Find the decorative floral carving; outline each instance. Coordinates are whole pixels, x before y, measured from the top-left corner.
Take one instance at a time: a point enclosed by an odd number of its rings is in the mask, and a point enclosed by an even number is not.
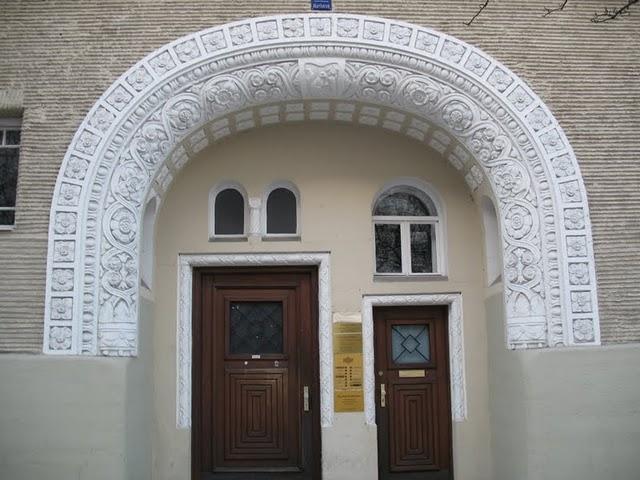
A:
[[[512,250],[507,257],[506,266],[506,277],[511,283],[519,285],[525,285],[538,277],[539,271],[535,255],[528,249],[520,247]]]
[[[560,178],[576,174],[573,163],[568,155],[562,155],[551,160],[552,165],[556,176]]]
[[[140,204],[142,201],[142,197],[146,184],[147,179],[145,174],[139,166],[132,162],[124,165],[118,172],[117,176],[118,180],[117,184],[118,186],[117,191],[123,198],[136,204]]]
[[[563,202],[570,203],[577,202],[581,202],[582,198],[579,185],[577,181],[569,181],[571,182],[562,183],[559,188],[560,192]]]
[[[90,125],[103,133],[107,131],[115,119],[115,115],[103,107],[99,107],[89,122]]]
[[[586,237],[582,236],[568,236],[566,237],[568,256],[571,257],[586,257],[588,254]]]
[[[474,116],[471,107],[466,103],[459,100],[453,100],[446,104],[443,109],[443,118],[447,125],[455,131],[462,132],[470,128],[473,122]]]
[[[71,156],[68,161],[65,170],[65,176],[70,179],[83,180],[85,177],[88,168],[89,162],[86,160],[76,156]]]
[[[456,63],[460,61],[466,50],[463,46],[457,43],[447,40],[446,40],[442,48],[441,55],[443,58],[451,62]]]
[[[522,111],[526,109],[534,101],[524,88],[518,85],[507,97],[512,103],[517,110]]]
[[[285,37],[299,37],[304,35],[304,23],[302,18],[289,18],[283,20],[283,30]]]
[[[57,234],[74,234],[76,231],[76,214],[71,212],[57,212],[55,216],[54,227],[54,232]]]
[[[164,51],[157,56],[150,60],[149,62],[153,69],[158,75],[162,75],[173,69],[176,65],[173,59],[168,51]]]
[[[403,97],[403,104],[413,109],[432,111],[434,110],[441,95],[440,89],[434,84],[426,80],[412,79],[406,83],[402,91]]]
[[[124,208],[122,208],[114,213],[110,222],[110,226],[111,232],[116,239],[123,244],[129,244],[135,237],[137,229],[137,224],[136,219],[132,212]]]
[[[88,131],[83,131],[78,140],[75,146],[77,151],[88,155],[92,155],[95,151],[97,146],[100,141],[100,137]]]
[[[226,43],[223,31],[215,31],[204,35],[201,37],[206,50],[209,52],[213,52],[222,49],[226,48]]]
[[[508,147],[508,141],[504,136],[499,136],[497,131],[489,126],[475,131],[470,142],[471,151],[476,154],[476,158],[481,162],[486,162],[493,161],[501,157]]]
[[[522,170],[513,163],[509,163],[499,166],[493,170],[493,179],[496,187],[497,195],[500,197],[514,197],[527,188],[527,184]]]
[[[547,127],[551,124],[551,120],[542,108],[543,107],[536,107],[533,111],[526,116],[526,117],[534,131],[538,131],[543,129]]]
[[[477,75],[482,76],[486,71],[490,64],[488,60],[474,52],[469,56],[469,57],[465,64],[465,67]]]
[[[364,23],[364,38],[372,40],[377,40],[379,41],[383,40],[385,27],[384,23],[378,22],[370,22],[368,21]]]
[[[153,78],[150,74],[145,67],[139,67],[132,73],[127,77],[127,83],[133,87],[136,91],[140,91],[144,89],[153,82]]]
[[[53,326],[50,330],[49,345],[52,350],[59,351],[70,350],[72,345],[72,331],[70,327]]]
[[[579,230],[584,228],[585,226],[584,211],[580,208],[571,208],[569,209],[565,209],[565,227],[569,230]]]
[[[137,134],[133,142],[134,150],[145,164],[152,166],[163,160],[170,149],[170,144],[168,136],[161,126],[154,123],[147,123],[142,128],[138,135]]]
[[[227,78],[213,81],[205,85],[202,93],[208,106],[210,112],[217,114],[221,112],[226,111],[241,105],[242,101],[244,97],[235,79]]]
[[[590,281],[588,264],[584,263],[569,263],[569,277],[571,285],[588,285]]]
[[[473,165],[465,176],[465,180],[467,184],[468,184],[472,191],[475,191],[481,185],[483,181],[483,177],[482,173],[480,169],[477,165]]]
[[[108,285],[116,290],[125,291],[134,287],[137,282],[137,272],[136,263],[130,255],[124,252],[113,256],[106,261],[105,268],[105,279]]]
[[[408,45],[411,39],[412,29],[398,25],[391,25],[389,37],[389,41],[396,44],[404,45]]]
[[[573,333],[576,343],[590,343],[594,341],[595,337],[595,332],[593,324],[593,320],[589,318],[582,318],[574,320],[573,325]]]
[[[51,303],[51,316],[52,320],[61,321],[72,320],[72,314],[73,298],[52,298]]]
[[[331,36],[331,20],[328,18],[312,18],[309,20],[310,24],[311,35],[316,36]]]
[[[231,39],[233,45],[243,45],[252,42],[253,39],[250,25],[246,24],[230,28],[229,32]]]
[[[183,62],[187,62],[197,58],[201,55],[197,44],[195,40],[188,40],[177,45],[175,48],[176,53],[179,59]]]
[[[54,244],[54,262],[74,262],[75,245],[75,241],[56,241]]]
[[[169,120],[169,124],[174,131],[180,133],[186,133],[189,129],[201,121],[202,117],[201,107],[197,99],[189,98],[178,98],[178,100],[171,102],[166,110],[166,114]]]
[[[118,111],[122,111],[131,100],[133,97],[125,88],[121,86],[117,86],[112,92],[105,100]]]
[[[533,226],[533,219],[530,211],[526,208],[519,205],[515,205],[508,210],[504,219],[505,229],[512,238],[519,240],[530,234]]]
[[[490,75],[488,79],[489,84],[493,85],[499,92],[504,92],[513,82],[512,77],[497,66]],[[522,110],[522,108],[518,108],[520,104],[515,100],[514,102],[515,98],[511,100],[515,103],[518,110]]]
[[[552,130],[540,136],[540,139],[547,153],[554,153],[563,149],[564,149],[564,144],[557,131],[556,130]]]
[[[592,311],[591,296],[590,292],[582,291],[572,292],[571,293],[572,312],[577,313],[589,313]]]
[[[343,37],[348,37],[350,38],[357,37],[358,33],[358,28],[359,24],[358,20],[354,19],[345,18],[341,18],[337,20],[337,32],[338,36]]]
[[[439,38],[436,36],[423,31],[419,31],[416,38],[415,47],[420,50],[426,51],[431,53],[435,52],[438,42]]]
[[[302,87],[304,92],[311,97],[331,97],[337,95],[339,89],[340,67],[339,63],[335,62],[324,63],[320,61],[315,62],[307,61],[302,65]]]
[[[256,28],[258,33],[258,38],[261,40],[265,40],[276,39],[278,36],[278,27],[276,21],[268,21],[264,22],[260,22],[256,24]]]
[[[58,204],[62,206],[77,206],[79,202],[79,198],[81,193],[81,188],[80,186],[67,183],[63,183],[60,188],[60,192],[58,198]]]
[[[52,289],[59,292],[70,291],[73,287],[74,275],[74,271],[71,269],[53,269],[52,278]]]

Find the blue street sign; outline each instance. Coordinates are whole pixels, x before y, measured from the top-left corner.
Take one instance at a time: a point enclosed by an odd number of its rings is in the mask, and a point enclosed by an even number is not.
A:
[[[314,10],[324,10],[322,11],[332,10],[332,0],[311,0],[311,9]]]

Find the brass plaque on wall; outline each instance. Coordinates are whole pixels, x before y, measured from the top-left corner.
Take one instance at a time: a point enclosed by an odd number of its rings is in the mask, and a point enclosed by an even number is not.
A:
[[[364,410],[363,385],[362,332],[360,323],[334,323],[334,403],[336,412],[359,412]]]

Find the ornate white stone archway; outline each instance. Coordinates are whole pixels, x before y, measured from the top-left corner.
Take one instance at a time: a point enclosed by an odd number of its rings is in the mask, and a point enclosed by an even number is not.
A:
[[[486,178],[497,201],[502,227],[507,345],[513,348],[600,344],[594,261],[587,198],[577,161],[565,135],[543,102],[511,71],[481,51],[455,38],[415,25],[373,17],[339,14],[292,14],[239,21],[186,36],[155,51],[122,75],[95,104],[74,136],[59,173],[51,210],[45,315],[44,352],[62,354],[136,355],[137,348],[140,230],[146,197],[162,194],[191,155],[220,138],[245,129],[274,123],[310,119],[331,119],[378,126],[408,135],[441,152],[463,175],[473,190]]]

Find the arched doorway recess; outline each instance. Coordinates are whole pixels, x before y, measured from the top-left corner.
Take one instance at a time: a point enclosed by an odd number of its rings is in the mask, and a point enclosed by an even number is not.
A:
[[[50,220],[45,316],[44,351],[49,354],[136,355],[142,220],[147,198],[160,197],[191,156],[216,140],[238,131],[280,122],[307,120],[347,121],[390,129],[412,137],[441,152],[464,176],[472,190],[486,180],[495,196],[502,232],[507,346],[513,348],[600,344],[594,261],[586,193],[574,153],[557,121],[539,98],[510,70],[478,49],[439,32],[393,20],[345,14],[292,14],[243,20],[188,35],[153,52],[120,77],[95,104],[76,133],[64,159],[55,188]]]

